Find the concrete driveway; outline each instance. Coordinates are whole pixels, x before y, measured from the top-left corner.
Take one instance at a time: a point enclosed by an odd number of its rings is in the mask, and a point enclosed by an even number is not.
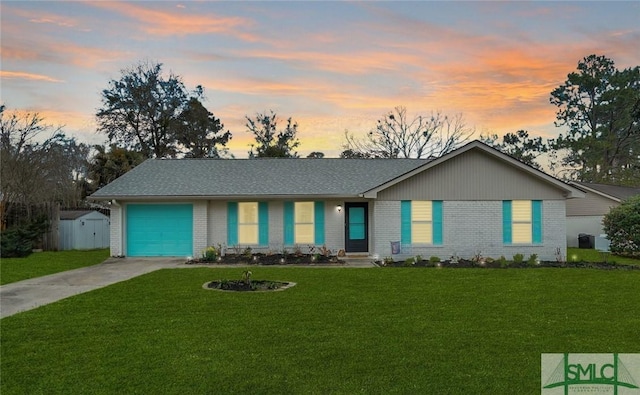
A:
[[[184,265],[184,258],[110,258],[100,264],[26,280],[0,286],[0,319],[72,296],[100,288],[164,268],[178,268],[203,267],[199,265]],[[346,264],[332,267],[376,267],[369,258],[361,257],[357,258],[344,258]],[[238,265],[217,265],[209,267],[242,267]],[[308,267],[328,267],[321,265],[300,265]],[[284,265],[283,267],[290,267],[295,265]]]
[[[100,264],[26,280],[0,286],[0,319],[24,311],[36,308],[65,298],[96,289],[164,268],[184,267],[184,258],[143,258],[139,259],[131,258],[124,259],[120,258],[110,258]]]

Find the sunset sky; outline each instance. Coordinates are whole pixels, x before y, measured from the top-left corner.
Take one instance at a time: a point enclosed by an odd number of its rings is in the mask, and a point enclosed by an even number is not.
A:
[[[283,121],[290,116],[299,123],[300,156],[316,150],[334,157],[341,153],[345,130],[361,136],[374,126],[377,119],[397,106],[406,106],[409,116],[439,111],[451,115],[462,113],[468,125],[479,133],[507,133],[526,128],[531,134],[553,137],[562,130],[554,126],[556,108],[549,103],[550,91],[562,83],[583,57],[594,53],[612,58],[619,69],[640,65],[640,2],[288,2],[137,1],[133,2],[81,1],[1,1],[1,100],[9,110],[34,110],[84,143],[106,143],[106,137],[96,133],[95,112],[101,105],[100,94],[111,79],[120,79],[120,71],[144,60],[163,63],[165,70],[181,76],[188,90],[202,84],[207,99],[204,104],[234,135],[229,147],[237,157],[246,157],[252,135],[245,130],[244,116],[274,110]]]

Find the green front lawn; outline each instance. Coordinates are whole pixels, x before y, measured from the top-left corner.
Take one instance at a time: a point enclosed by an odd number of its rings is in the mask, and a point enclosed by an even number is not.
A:
[[[552,352],[640,352],[637,333],[640,326],[640,271],[573,269],[501,269],[331,268],[281,268],[251,267],[254,279],[296,281],[296,287],[283,291],[266,293],[232,293],[201,289],[205,282],[220,279],[239,279],[244,269],[200,268],[162,270],[1,320],[1,394],[140,393],[186,394],[223,393],[279,394],[284,393],[531,394],[540,392],[540,354]]]
[[[37,277],[92,265],[100,263],[109,257],[109,249],[98,249],[96,250],[81,251],[77,250],[50,252],[36,252],[24,258],[2,258],[0,261],[0,285]]]
[[[604,254],[594,249],[567,248],[567,261],[572,262],[603,262],[606,258],[607,262],[621,264],[631,264],[640,265],[640,259],[636,259],[609,254]]]

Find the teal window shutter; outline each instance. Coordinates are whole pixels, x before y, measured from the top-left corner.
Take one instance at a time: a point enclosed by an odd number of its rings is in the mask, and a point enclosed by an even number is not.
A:
[[[532,239],[533,244],[542,244],[542,201],[538,200],[534,200],[532,203],[532,235],[533,241]]]
[[[512,201],[503,201],[503,244],[512,244]]]
[[[284,241],[285,245],[294,245],[294,203],[289,201],[284,202]]]
[[[411,201],[401,201],[401,244],[406,245],[411,243]]]
[[[324,202],[320,201],[316,201],[314,204],[314,225],[315,245],[321,245],[325,243],[325,219]]]
[[[432,215],[433,237],[433,245],[443,245],[443,201],[432,201]]]
[[[227,207],[227,246],[234,246],[238,244],[238,206],[237,202],[228,202]]]
[[[269,244],[269,226],[268,203],[266,202],[258,202],[258,217],[259,239],[259,245],[266,246]]]

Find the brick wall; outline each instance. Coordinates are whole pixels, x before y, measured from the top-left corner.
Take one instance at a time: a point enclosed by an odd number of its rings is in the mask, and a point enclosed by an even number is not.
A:
[[[233,246],[227,246],[227,201],[209,201],[206,210],[207,216],[206,233],[207,231],[206,246],[216,246],[220,245],[228,251],[233,253]],[[340,249],[344,249],[344,210],[337,212],[337,204],[345,205],[340,201],[325,201],[325,245],[335,253]],[[253,252],[265,252],[270,251],[276,253],[281,252],[284,247],[284,205],[283,201],[268,201],[269,213],[269,246],[256,247],[252,246]],[[306,253],[308,249],[307,244],[298,246]],[[194,238],[196,233],[194,224]],[[238,246],[243,249],[246,246]]]
[[[193,204],[193,257],[199,257],[202,255],[202,251],[208,246],[208,201],[195,201]]]
[[[448,259],[453,255],[468,259],[478,253],[485,257],[499,258],[503,254],[508,260],[518,253],[525,255],[525,259],[532,254],[537,254],[540,260],[555,260],[557,247],[566,257],[566,235],[565,200],[548,200],[543,202],[543,245],[503,245],[502,240],[502,201],[444,201],[443,206],[444,215],[443,222],[443,246],[404,246],[401,254],[393,256],[395,260],[402,260],[410,256],[420,255],[427,260],[431,256],[437,256],[442,259]],[[377,201],[375,205],[374,219],[378,227],[374,232],[374,251],[381,259],[391,255],[390,241],[400,241],[400,201]]]
[[[121,206],[114,204],[109,208],[111,209],[110,216],[110,256],[120,256],[124,255],[123,253],[122,236],[123,232],[122,215],[123,211]]]

